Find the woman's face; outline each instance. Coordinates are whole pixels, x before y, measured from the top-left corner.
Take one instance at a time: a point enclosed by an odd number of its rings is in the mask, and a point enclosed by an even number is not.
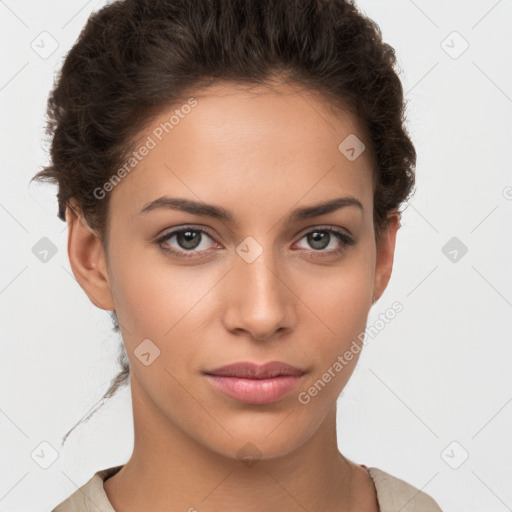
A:
[[[282,85],[272,90],[258,87],[249,92],[230,84],[218,84],[194,96],[194,100],[165,111],[141,135],[136,166],[111,190],[107,281],[113,303],[102,307],[116,310],[130,363],[135,422],[153,429],[177,428],[217,453],[233,457],[250,441],[264,458],[287,454],[308,440],[332,411],[358,360],[361,337],[373,299],[381,296],[391,273],[396,227],[393,223],[379,250],[374,240],[372,159],[369,150],[363,150],[358,140],[370,146],[351,114],[334,115],[320,99],[300,89]],[[284,396],[257,403],[230,396],[219,390],[204,372],[236,362],[263,363],[280,360],[305,372]],[[298,211],[342,198],[351,198],[344,206],[301,216]],[[195,203],[195,213],[160,203],[150,204],[163,197]],[[214,208],[229,215],[229,219],[209,215]],[[343,356],[349,350],[354,356],[349,360]],[[186,228],[180,235],[171,231]]]

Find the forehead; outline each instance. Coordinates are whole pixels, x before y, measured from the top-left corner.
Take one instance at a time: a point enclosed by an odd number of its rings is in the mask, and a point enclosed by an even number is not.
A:
[[[369,142],[356,117],[347,110],[334,109],[322,96],[295,85],[259,86],[243,87],[237,84],[221,83],[201,90],[186,100],[160,112],[140,134],[134,149],[139,156],[124,168],[128,171],[111,193],[111,214],[120,209],[131,217],[137,215],[147,202],[165,195],[185,197],[195,200],[217,203],[236,211],[242,205],[246,213],[253,206],[261,211],[280,213],[282,209],[301,202],[312,203],[327,196],[352,195],[364,203],[373,202],[373,163]],[[342,150],[347,142],[361,141],[367,147],[357,159],[349,159]]]

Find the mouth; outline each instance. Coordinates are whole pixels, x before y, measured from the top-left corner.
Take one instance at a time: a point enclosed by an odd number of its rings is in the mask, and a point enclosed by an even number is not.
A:
[[[253,379],[264,379],[281,376],[300,376],[306,372],[299,368],[280,361],[272,361],[261,365],[250,362],[238,362],[234,363],[210,370],[206,370],[204,374],[229,377],[235,377]]]
[[[283,398],[295,388],[306,372],[301,369],[279,361],[273,361],[263,365],[247,362],[236,363],[203,372],[212,386],[217,390],[232,398],[246,403],[259,404],[273,403]]]

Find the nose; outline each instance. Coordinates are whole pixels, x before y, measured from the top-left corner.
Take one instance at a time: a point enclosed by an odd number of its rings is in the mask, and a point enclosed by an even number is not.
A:
[[[249,263],[239,256],[235,256],[234,268],[229,272],[226,293],[226,307],[224,311],[224,327],[231,332],[246,332],[255,340],[262,341],[273,339],[278,335],[290,330],[293,326],[295,321],[295,302],[297,298],[287,282],[287,274],[285,269],[276,267],[276,262],[270,252],[264,251],[256,260]]]

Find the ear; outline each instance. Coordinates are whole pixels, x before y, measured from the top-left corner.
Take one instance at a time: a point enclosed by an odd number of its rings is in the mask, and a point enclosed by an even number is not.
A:
[[[399,214],[394,210],[388,217],[388,224],[381,234],[380,240],[377,246],[376,265],[374,282],[373,299],[372,304],[376,302],[383,294],[387,286],[391,276],[394,256],[397,231],[399,227]]]
[[[100,238],[94,230],[89,227],[76,200],[72,198],[66,207],[66,221],[68,225],[68,256],[74,276],[93,304],[100,309],[109,310],[115,310],[108,277],[105,254]]]

